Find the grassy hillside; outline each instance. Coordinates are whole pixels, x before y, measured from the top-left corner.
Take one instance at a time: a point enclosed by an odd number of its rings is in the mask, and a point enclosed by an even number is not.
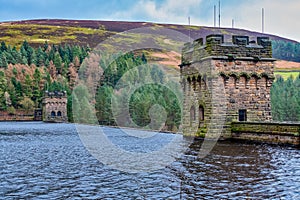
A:
[[[190,36],[195,39],[211,34],[223,34],[228,38],[232,35],[248,35],[252,38],[259,36],[267,36],[274,40],[280,40],[292,42],[296,42],[278,36],[259,33],[241,29],[222,28],[198,26],[192,26],[168,24],[161,24],[141,22],[128,22],[106,21],[80,20],[25,20],[27,21],[4,22],[0,24],[0,41],[4,41],[12,45],[20,46],[25,38],[30,44],[42,44],[46,40],[52,43],[67,43],[88,44],[92,47],[94,47],[100,42],[104,40],[108,37],[117,33],[137,28],[150,27],[162,27],[177,31]]]
[[[168,24],[161,24],[142,22],[129,22],[107,21],[81,20],[55,20],[42,19],[38,20],[31,20],[0,23],[0,41],[5,41],[6,44],[19,48],[25,39],[30,45],[35,47],[43,45],[46,40],[50,44],[76,44],[85,46],[89,45],[92,49],[105,40],[110,37],[122,32],[138,28],[149,28],[155,30],[159,28],[167,28],[189,36],[193,39],[204,38],[210,34],[225,34],[225,39],[229,39],[233,35],[250,35],[250,40],[254,40],[258,36],[267,36],[276,43],[276,48],[273,52],[275,58],[289,60],[288,50],[281,48],[282,44],[290,44],[286,46],[296,45],[299,46],[297,42],[288,39],[273,35],[259,33],[241,29],[222,28],[198,26],[192,26]],[[184,42],[179,40],[170,41],[162,37],[155,37],[145,34],[128,34],[123,37],[110,38],[113,44],[105,43],[105,49],[110,50],[116,48],[115,43],[123,47],[129,47],[137,41],[142,41],[155,46],[155,48],[144,50],[144,52],[150,61],[158,61],[163,64],[171,66],[176,68],[180,61],[180,49]],[[289,67],[285,69],[279,65],[280,71],[292,71]],[[171,50],[163,52],[157,49],[165,49],[172,46]],[[291,61],[295,57],[295,53],[291,53]],[[283,63],[277,63],[280,65]]]
[[[276,60],[275,77],[278,75],[279,75],[285,80],[286,80],[291,76],[295,79],[300,73],[300,63],[298,62],[294,62],[282,60],[278,60],[277,62]]]

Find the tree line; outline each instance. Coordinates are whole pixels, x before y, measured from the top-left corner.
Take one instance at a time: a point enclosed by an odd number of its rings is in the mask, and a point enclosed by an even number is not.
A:
[[[45,91],[64,90],[70,95],[77,77],[77,72],[82,62],[91,50],[89,46],[69,45],[51,45],[45,42],[44,45],[34,49],[27,41],[24,41],[19,49],[5,44],[5,42],[1,42],[0,49],[0,110],[13,114],[19,109],[23,109],[31,112],[35,108],[41,108],[42,100]]]
[[[89,118],[90,111],[95,113],[97,122],[104,125],[114,125],[126,102],[128,103],[129,117],[125,120],[124,125],[145,127],[153,125],[153,120],[164,121],[168,130],[175,130],[179,128],[181,116],[181,102],[178,96],[180,88],[179,84],[173,83],[166,77],[161,69],[157,66],[147,67],[148,62],[144,54],[140,55],[136,55],[132,53],[128,53],[123,55],[109,55],[116,57],[112,63],[107,64],[104,59],[107,55],[98,55],[99,59],[91,59],[87,61],[93,67],[102,69],[101,73],[90,73],[94,76],[100,76],[99,81],[96,85],[92,82],[88,89],[95,87],[95,102],[93,102],[94,109],[78,112],[86,113],[79,116],[74,116],[84,121]],[[66,90],[68,95],[68,110],[69,120],[73,121],[72,106],[72,101],[84,102],[87,104],[91,102],[91,98],[72,98],[71,94],[80,73],[78,72],[81,65],[91,50],[89,46],[67,45],[51,45],[46,42],[41,46],[34,48],[24,41],[20,48],[11,47],[2,42],[0,46],[0,110],[8,111],[10,113],[14,113],[18,109],[32,110],[35,108],[41,108],[42,99],[45,91]],[[273,119],[277,121],[300,121],[300,95],[299,91],[300,85],[300,76],[295,79],[290,78],[285,81],[280,77],[277,78],[271,89],[271,98]],[[137,83],[142,83],[146,77],[156,84],[143,84],[138,88],[129,96],[128,91]],[[129,90],[121,89],[118,85],[124,77]],[[117,106],[116,110],[112,110],[113,106]]]
[[[283,41],[281,40],[273,40],[272,43],[273,57],[278,59],[292,61],[296,62],[300,62],[300,43],[290,42]]]
[[[272,114],[273,120],[278,121],[300,121],[300,73],[296,78],[290,77],[286,80],[284,80],[281,76],[277,77],[276,81],[273,84],[271,90],[271,96]]]
[[[32,112],[34,108],[41,108],[42,104],[42,99],[45,91],[66,90],[68,97],[68,102],[67,106],[69,121],[73,121],[73,117],[82,119],[82,122],[89,123],[91,113],[95,111],[96,121],[104,125],[112,125],[117,124],[116,119],[116,115],[124,109],[124,102],[128,101],[129,112],[128,121],[124,122],[125,126],[135,126],[149,128],[160,128],[154,124],[162,123],[170,130],[175,130],[179,128],[181,116],[180,99],[167,87],[163,86],[168,81],[161,69],[157,66],[147,67],[147,60],[145,54],[137,55],[132,53],[113,55],[92,55],[88,56],[91,49],[87,46],[83,47],[76,45],[50,45],[46,41],[44,45],[34,49],[28,42],[24,41],[19,50],[15,47],[11,47],[2,42],[0,46],[0,110],[7,111],[12,114],[19,109],[24,109]],[[95,76],[100,76],[98,83],[90,83],[87,88],[78,87],[76,92],[81,94],[77,96],[71,95],[80,74],[80,65],[84,72],[91,70],[88,74]],[[128,97],[128,91],[118,87],[118,82],[124,77],[130,87],[138,83],[142,83],[146,77],[154,84],[146,84],[135,90],[132,96]],[[95,102],[93,102],[87,91],[95,86]],[[82,105],[90,105],[92,102],[92,107],[86,107],[80,110],[80,106],[76,106],[78,102]],[[112,63],[106,63],[105,58],[110,56],[114,57]],[[180,84],[173,84],[175,90],[180,90]],[[118,110],[114,112],[111,108],[115,105]],[[100,72],[92,70],[100,68]],[[164,111],[164,115],[157,111]],[[86,64],[89,69],[85,69]],[[77,109],[74,113],[72,109]],[[152,121],[157,119],[157,123]]]
[[[181,118],[181,104],[180,99],[176,95],[180,89],[180,84],[173,82],[166,77],[163,72],[158,66],[152,65],[148,65],[146,57],[142,54],[141,56],[129,53],[115,56],[112,63],[105,64],[104,59],[100,60],[101,74],[99,85],[96,89],[95,98],[95,105],[87,106],[91,101],[91,96],[87,91],[94,86],[88,82],[84,86],[80,86],[75,89],[73,99],[74,117],[76,122],[87,123],[99,123],[103,125],[114,125],[130,127],[140,127],[148,129],[157,129],[178,130]],[[92,112],[95,112],[96,119],[91,117]],[[85,77],[87,81],[90,78]],[[95,111],[92,110],[94,106]]]

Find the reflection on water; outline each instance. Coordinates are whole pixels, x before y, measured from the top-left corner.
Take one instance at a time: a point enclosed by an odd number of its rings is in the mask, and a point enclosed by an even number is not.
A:
[[[49,199],[55,198],[72,199],[80,199],[84,198],[93,199],[105,198],[116,199],[184,199],[214,198],[237,199],[251,198],[258,199],[300,199],[300,156],[298,148],[253,144],[243,144],[231,142],[219,142],[208,156],[202,159],[197,157],[201,142],[198,141],[191,145],[185,154],[175,162],[163,169],[158,171],[133,174],[117,171],[105,166],[91,156],[82,144],[73,124],[51,124],[31,122],[0,122],[0,172],[0,199],[24,198]],[[156,135],[150,140],[158,147],[161,143],[161,136],[165,142],[167,137],[172,137],[172,135]],[[119,131],[117,129],[106,128],[112,132]],[[114,141],[121,146],[122,141]],[[126,149],[130,146],[127,139]]]

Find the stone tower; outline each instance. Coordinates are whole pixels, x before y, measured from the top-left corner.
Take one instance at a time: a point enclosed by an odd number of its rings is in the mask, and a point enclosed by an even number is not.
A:
[[[66,122],[68,121],[67,112],[67,95],[65,91],[61,92],[56,91],[54,92],[50,92],[46,91],[45,94],[45,96],[43,100],[43,121],[50,122]]]
[[[220,137],[230,137],[230,124],[234,121],[268,121],[272,120],[271,114],[270,93],[270,88],[274,79],[274,63],[275,59],[272,58],[272,50],[271,41],[266,37],[258,37],[250,41],[248,36],[233,36],[228,42],[224,42],[224,35],[208,35],[205,44],[202,38],[196,40],[192,43],[186,43],[182,51],[182,64],[180,65],[181,75],[181,82],[185,97],[183,109],[183,130],[185,135],[197,136],[206,134],[213,138]]]

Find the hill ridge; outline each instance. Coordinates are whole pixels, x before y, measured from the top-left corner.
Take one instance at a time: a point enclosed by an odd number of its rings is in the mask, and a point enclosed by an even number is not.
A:
[[[188,25],[180,24],[164,23],[160,23],[141,21],[122,21],[104,20],[70,19],[30,19],[26,20],[14,21],[9,21],[1,22],[0,25],[5,24],[9,24],[13,25],[18,24],[34,24],[38,25],[61,26],[66,26],[88,28],[94,29],[105,28],[106,31],[119,32],[125,31],[136,28],[156,26],[160,26],[176,30],[188,35],[189,27]],[[206,35],[214,33],[216,34],[233,35],[233,34],[240,35],[248,35],[253,37],[262,36],[267,36],[274,40],[284,40],[290,42],[298,43],[297,41],[277,35],[255,31],[239,28],[215,27],[196,25],[190,25],[190,32],[191,38],[196,39],[203,37],[203,39]]]

